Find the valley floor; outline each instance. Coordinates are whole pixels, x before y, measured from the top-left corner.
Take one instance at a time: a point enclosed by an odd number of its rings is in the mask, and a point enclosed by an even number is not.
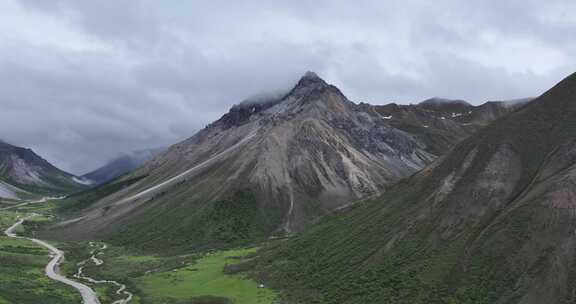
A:
[[[21,304],[34,303],[39,303],[39,299],[43,299],[41,303],[50,304],[58,304],[77,303],[81,302],[79,294],[73,289],[63,284],[58,283],[45,276],[44,269],[50,259],[48,255],[49,253],[47,249],[28,240],[10,238],[2,234],[0,237],[0,303],[17,303]],[[0,211],[0,227],[2,231],[14,224],[18,218],[29,214],[24,210],[13,210]],[[38,217],[30,220],[35,221],[43,221],[48,219],[46,218]],[[20,233],[25,233],[20,226],[15,232]]]
[[[242,304],[274,304],[278,298],[277,294],[254,281],[240,274],[234,274],[227,269],[238,263],[249,260],[251,254],[255,252],[257,248],[248,248],[189,255],[166,257],[139,255],[131,253],[120,247],[107,245],[102,254],[97,254],[97,259],[103,262],[99,265],[90,262],[83,271],[93,278],[106,278],[126,284],[127,289],[135,294],[134,299],[129,303],[204,303],[223,304],[227,303]],[[71,275],[77,270],[76,265],[88,256],[87,250],[90,246],[83,244],[70,244],[68,248],[68,262],[65,266],[65,271]],[[115,286],[107,286],[103,288],[98,288],[103,303],[111,302],[117,298]],[[103,243],[98,243],[101,249]]]
[[[166,257],[136,254],[123,248],[100,242],[83,242],[81,243],[62,243],[54,244],[66,253],[66,258],[60,270],[65,276],[89,286],[97,292],[101,303],[124,304],[168,303],[178,304],[191,303],[224,304],[269,304],[276,303],[279,297],[275,292],[241,274],[235,274],[234,265],[242,262],[249,261],[256,248],[245,248],[223,251]],[[66,285],[50,280],[44,273],[44,268],[50,259],[46,249],[28,240],[9,238],[3,235],[0,239],[0,303],[40,303],[51,304],[82,303],[77,291]],[[20,235],[29,235],[51,220],[50,214],[54,206],[53,201],[40,204],[32,204],[0,211],[0,227],[2,231],[16,222],[18,218],[34,213],[48,215],[35,217],[28,221],[15,232]]]

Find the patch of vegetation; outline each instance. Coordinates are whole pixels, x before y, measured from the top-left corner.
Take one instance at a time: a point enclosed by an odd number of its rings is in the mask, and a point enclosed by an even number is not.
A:
[[[275,303],[276,293],[266,288],[260,288],[258,283],[242,274],[231,273],[225,269],[250,261],[257,249],[252,248],[174,256],[159,256],[141,255],[117,246],[108,246],[98,258],[103,260],[104,264],[97,266],[92,263],[87,263],[84,269],[85,274],[96,279],[114,280],[126,285],[128,290],[135,295],[132,304],[147,304],[163,303],[184,304],[188,303],[239,304],[261,304]],[[63,267],[63,271],[70,276],[76,272],[77,268],[76,264],[90,256],[89,252],[94,248],[101,248],[104,243],[98,243],[93,246],[83,243],[60,245],[67,252],[66,261]],[[112,285],[98,284],[92,286],[100,291],[100,299],[104,302],[111,302],[120,298],[115,294],[116,288]]]
[[[214,252],[207,254],[193,263],[182,268],[178,268],[171,271],[154,273],[138,278],[136,282],[143,294],[143,303],[157,303],[162,299],[170,298],[181,302],[175,303],[215,303],[256,304],[265,304],[274,303],[278,296],[272,291],[266,288],[260,288],[258,283],[239,275],[228,275],[224,273],[224,268],[228,265],[239,263],[245,260],[246,256],[255,253],[255,248]]]
[[[233,248],[265,240],[266,236],[277,227],[280,218],[273,214],[274,210],[267,210],[259,207],[254,194],[247,190],[240,190],[223,199],[211,202],[186,201],[188,197],[170,197],[171,208],[167,208],[150,203],[137,210],[138,214],[125,223],[120,227],[114,227],[109,240],[115,245],[133,248],[137,250],[158,252],[166,255],[188,252],[199,252],[216,248],[220,249]],[[164,202],[169,198],[161,198]]]
[[[267,231],[266,226],[262,219],[254,196],[251,192],[243,191],[238,191],[231,197],[213,203],[213,207],[208,212],[206,219],[206,225],[210,229],[208,237],[213,238],[219,242],[230,243],[235,243],[265,237]]]
[[[0,303],[36,304],[39,303],[54,304],[79,303],[81,300],[76,291],[66,285],[53,281],[46,277],[43,271],[49,260],[48,253],[46,249],[27,240],[21,239],[7,238],[3,233],[0,237]],[[0,211],[0,228],[2,232],[17,221],[17,217],[26,215],[26,213],[11,211]]]

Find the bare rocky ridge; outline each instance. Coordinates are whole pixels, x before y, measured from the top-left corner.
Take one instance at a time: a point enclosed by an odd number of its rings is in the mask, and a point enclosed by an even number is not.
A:
[[[462,100],[453,100],[438,98],[432,98],[413,105],[400,105],[393,103],[381,106],[368,106],[388,120],[390,125],[396,128],[416,135],[424,141],[428,152],[438,155],[442,155],[452,148],[454,144],[473,134],[479,129],[489,124],[495,120],[517,110],[527,103],[531,99],[525,99],[510,101],[490,101],[480,105],[474,106]]]
[[[47,161],[36,154],[30,149],[17,147],[4,142],[0,141],[0,197],[16,199],[21,198],[30,198],[47,194],[59,194],[78,190],[86,187],[80,179],[53,166]]]
[[[328,84],[312,72],[307,72],[291,90],[281,97],[239,104],[218,120],[188,139],[175,145],[122,180],[144,177],[134,184],[104,198],[82,211],[81,216],[64,223],[58,228],[66,231],[65,237],[80,238],[96,236],[114,238],[121,232],[124,238],[139,239],[149,235],[148,229],[170,230],[175,235],[193,234],[191,242],[207,242],[207,235],[228,240],[227,227],[237,225],[248,227],[244,237],[296,232],[319,217],[352,201],[385,191],[389,185],[420,170],[458,142],[479,128],[481,124],[464,127],[465,131],[452,132],[440,148],[431,146],[429,136],[409,129],[396,127],[378,108],[364,104],[358,105],[350,101],[334,86]],[[232,224],[220,225],[225,209],[232,209],[230,217],[238,216],[241,209],[243,218]],[[249,192],[254,204],[233,205],[239,192]],[[430,116],[427,120],[441,124],[441,118]],[[204,223],[201,227],[195,228],[196,223]],[[436,130],[435,125],[424,128]],[[197,229],[206,229],[197,235]],[[170,217],[174,222],[166,222]]]

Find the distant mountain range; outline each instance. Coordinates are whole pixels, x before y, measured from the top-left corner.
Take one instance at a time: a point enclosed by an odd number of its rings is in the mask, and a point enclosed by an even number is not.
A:
[[[150,249],[195,250],[248,242],[301,231],[324,215],[345,208],[354,201],[387,192],[394,183],[419,171],[469,136],[492,121],[519,108],[505,103],[494,103],[476,107],[460,101],[426,101],[420,104],[407,106],[397,105],[375,106],[350,102],[335,86],[330,85],[310,71],[286,95],[262,100],[247,100],[235,106],[221,118],[190,138],[173,146],[134,171],[75,198],[67,203],[74,212],[68,213],[69,219],[52,230],[52,236],[69,239],[101,238]]]
[[[15,199],[23,199],[34,198],[45,195],[59,195],[72,192],[86,188],[85,182],[82,179],[61,170],[57,168],[39,156],[30,149],[14,146],[0,140],[0,198]]]
[[[429,152],[438,155],[442,155],[463,139],[469,136],[481,128],[526,104],[530,99],[525,99],[509,101],[490,101],[476,107],[462,100],[454,100],[438,98],[431,98],[414,105],[400,105],[393,103],[381,106],[368,106],[381,115],[393,127],[411,134],[416,134],[425,144]]]
[[[452,151],[421,171],[389,188],[387,192],[328,217],[296,238],[275,243],[254,260],[256,276],[269,285],[284,291],[289,303],[504,303],[514,304],[545,303],[576,303],[575,273],[576,239],[576,74],[572,74],[547,92],[510,114],[498,119],[454,147]],[[427,101],[422,105],[448,119],[467,123],[475,114],[466,115],[469,106],[462,102],[448,104]],[[398,107],[410,113],[421,113],[412,107]],[[480,107],[495,108],[491,103]],[[385,114],[395,116],[396,112]]]
[[[165,150],[165,148],[157,148],[155,149],[149,149],[136,151],[124,154],[114,159],[97,169],[82,176],[83,179],[90,181],[94,184],[99,185],[112,180],[118,177],[136,169],[140,166]]]

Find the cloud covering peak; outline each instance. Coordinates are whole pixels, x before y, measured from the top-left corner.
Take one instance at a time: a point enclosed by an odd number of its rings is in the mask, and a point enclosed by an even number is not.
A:
[[[425,0],[393,1],[307,1],[273,2],[260,0],[233,2],[228,1],[76,0],[5,0],[0,3],[0,122],[0,137],[21,146],[29,146],[58,166],[77,174],[89,171],[122,152],[168,145],[191,135],[198,129],[221,116],[233,105],[260,92],[275,92],[290,88],[306,70],[316,71],[329,83],[337,85],[351,100],[375,103],[397,102],[409,103],[435,96],[463,99],[475,102],[535,96],[576,69],[576,42],[566,38],[576,35],[575,3],[571,1],[481,1],[474,3],[451,0],[433,4]]]

